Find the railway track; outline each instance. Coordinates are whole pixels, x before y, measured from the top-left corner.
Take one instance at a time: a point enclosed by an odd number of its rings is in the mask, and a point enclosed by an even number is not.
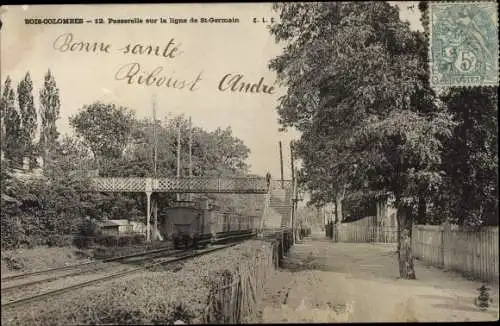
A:
[[[69,274],[61,275],[64,276],[68,276],[77,275],[79,269],[87,268],[91,271],[91,268],[99,268],[107,263],[114,262],[125,261],[135,257],[139,257],[148,255],[159,254],[161,255],[166,252],[174,250],[172,244],[158,249],[145,251],[137,253],[87,262],[37,271],[3,277],[0,279],[2,284],[2,294],[5,290],[15,287],[13,286],[5,286],[9,283],[11,284],[15,281],[21,281],[26,279],[30,279],[36,276],[50,275],[50,279],[56,279],[60,276],[57,276],[58,273],[70,272]],[[250,236],[254,236],[254,234],[233,234],[233,232],[222,232],[215,242],[218,243],[246,238]],[[211,240],[210,239],[199,242],[203,245],[211,242]],[[76,270],[76,272],[71,272],[71,270]],[[39,280],[40,282],[47,279]]]
[[[233,246],[245,240],[254,236],[254,234],[234,235],[229,235],[217,239],[216,243],[212,243],[213,247],[207,249],[197,250],[190,249],[184,250],[173,250],[169,248],[154,250],[149,252],[118,257],[96,262],[86,263],[8,277],[6,282],[2,282],[2,309],[25,305],[31,302],[58,295],[102,282],[115,279],[153,267],[181,261]],[[24,280],[28,277],[50,273],[68,272],[39,279],[29,278],[29,282],[11,282],[17,280]],[[4,287],[4,283],[10,283],[10,285]],[[127,264],[118,264],[123,261]],[[71,269],[76,267],[76,271]],[[44,287],[40,285],[49,285]],[[7,298],[6,294],[10,294]]]
[[[110,259],[64,267],[25,274],[24,277],[17,277],[11,278],[2,282],[1,290],[3,295],[22,289],[41,285],[45,283],[57,281],[66,278],[77,277],[81,275],[98,272],[108,268],[117,269],[128,267],[122,263],[135,264],[148,260],[167,255],[175,254],[177,251],[170,248],[166,248],[164,249],[118,257]]]
[[[75,270],[81,268],[97,266],[107,263],[119,261],[124,260],[129,258],[138,257],[145,255],[157,253],[162,253],[169,250],[171,250],[174,248],[170,245],[162,248],[126,255],[82,263],[59,267],[42,270],[20,274],[12,275],[5,277],[0,278],[2,285],[2,291],[5,289],[4,284],[8,282],[17,281],[27,279],[36,276],[42,276],[46,274],[49,275],[55,273],[59,273],[65,271]]]

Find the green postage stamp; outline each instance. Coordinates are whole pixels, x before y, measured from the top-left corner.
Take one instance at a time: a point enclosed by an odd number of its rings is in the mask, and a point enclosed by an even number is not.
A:
[[[498,31],[497,2],[490,2],[478,1],[476,2],[431,2],[429,7],[430,23],[430,84],[435,87],[458,86],[498,86],[498,64]]]

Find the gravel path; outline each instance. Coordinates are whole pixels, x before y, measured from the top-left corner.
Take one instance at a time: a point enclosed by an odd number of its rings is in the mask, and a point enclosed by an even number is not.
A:
[[[420,261],[415,261],[417,280],[399,280],[395,245],[334,243],[317,236],[294,246],[285,261],[283,268],[274,274],[267,283],[260,311],[259,322],[271,323],[296,322],[401,322],[484,321],[498,320],[498,285],[490,285],[493,302],[487,311],[480,311],[474,304],[474,299],[478,294],[477,289],[482,283],[467,280],[459,275],[423,265]]]

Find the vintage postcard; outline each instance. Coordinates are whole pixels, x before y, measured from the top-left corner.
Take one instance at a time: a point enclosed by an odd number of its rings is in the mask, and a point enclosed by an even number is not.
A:
[[[1,292],[2,325],[102,325],[377,322],[497,321],[499,308],[498,275],[498,6],[495,2],[349,1],[341,2],[12,5],[0,6]]]

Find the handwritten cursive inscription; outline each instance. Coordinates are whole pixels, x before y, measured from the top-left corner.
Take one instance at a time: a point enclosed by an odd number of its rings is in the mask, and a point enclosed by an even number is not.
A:
[[[58,51],[64,53],[72,53],[77,52],[97,54],[101,53],[110,54],[113,50],[119,54],[129,56],[154,56],[163,59],[175,59],[184,52],[180,48],[181,43],[177,42],[174,38],[170,38],[166,45],[160,45],[137,43],[130,43],[120,48],[105,42],[86,41],[78,40],[73,33],[62,33],[53,42],[53,48]],[[114,79],[118,81],[122,81],[129,85],[140,85],[148,87],[163,87],[193,92],[197,90],[202,78],[203,73],[200,71],[194,79],[176,77],[173,70],[170,72],[166,71],[165,67],[160,65],[151,70],[143,68],[139,62],[130,62],[119,67],[115,72]],[[274,84],[266,84],[263,76],[256,82],[247,81],[243,74],[225,74],[220,81],[217,88],[220,92],[258,94],[270,95],[275,93],[275,89]]]
[[[265,78],[261,77],[257,83],[251,83],[242,81],[245,75],[239,74],[234,75],[230,74],[226,74],[221,80],[218,87],[219,90],[225,92],[223,91],[229,90],[232,92],[258,93],[270,94],[274,94],[274,86],[270,86],[263,83]]]
[[[161,56],[172,59],[183,52],[179,50],[180,44],[176,44],[174,39],[172,37],[167,45],[163,47],[150,45],[144,45],[139,43],[135,44],[127,44],[124,48],[119,49],[123,54],[142,55],[149,55],[153,54],[156,56]]]
[[[99,53],[103,52],[106,53],[110,53],[111,45],[103,42],[88,42],[78,41],[74,40],[74,35],[71,33],[65,33],[58,36],[53,43],[53,48],[61,52],[68,52],[66,51],[75,52],[90,52]]]
[[[172,76],[167,76],[162,73],[165,67],[159,66],[149,72],[142,69],[140,64],[136,62],[132,62],[124,65],[119,68],[115,74],[115,80],[125,80],[129,84],[133,84],[150,86],[174,88],[181,90],[187,88],[191,91],[197,90],[196,85],[197,87],[198,82],[202,80],[202,73],[201,71],[193,81],[189,81],[175,78]]]

